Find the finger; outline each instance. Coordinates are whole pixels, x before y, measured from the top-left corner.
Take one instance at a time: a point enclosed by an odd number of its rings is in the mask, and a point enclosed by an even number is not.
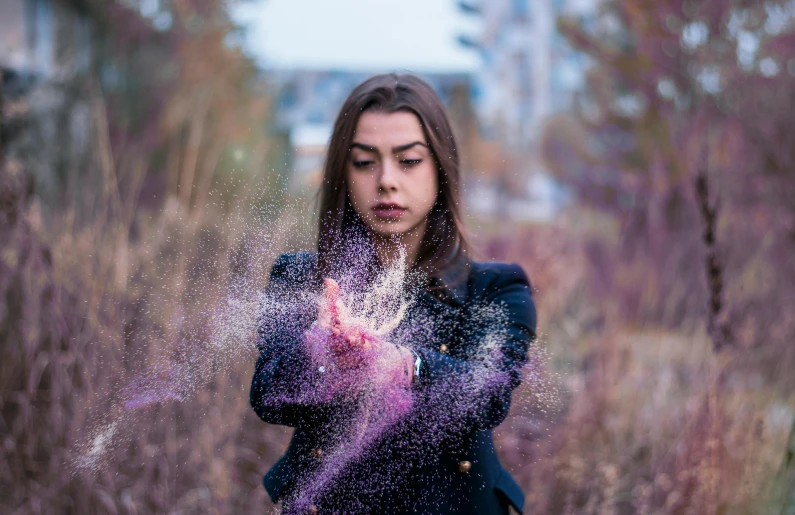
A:
[[[334,279],[326,278],[324,281],[324,289],[325,305],[330,321],[330,325],[338,325],[344,317],[344,305],[340,297],[340,288],[338,284]]]
[[[321,303],[319,310],[317,322],[319,327],[324,328],[328,328],[330,325],[331,319],[330,321],[330,316],[326,308],[324,303]]]
[[[323,297],[319,300],[318,319],[318,324],[322,327],[327,328],[333,324],[335,319],[334,310],[335,302],[339,294],[339,285],[332,279],[324,279],[324,288]]]
[[[324,278],[324,294],[327,302],[330,306],[335,303],[339,296],[340,288],[338,284],[334,279],[330,278]]]
[[[372,349],[373,345],[373,341],[366,331],[358,330],[357,335],[356,342],[357,346],[363,350],[368,351]]]
[[[340,290],[339,286],[335,280],[327,277],[324,281],[324,288],[325,306],[329,313],[332,319],[337,317],[336,309],[339,298],[339,294]]]

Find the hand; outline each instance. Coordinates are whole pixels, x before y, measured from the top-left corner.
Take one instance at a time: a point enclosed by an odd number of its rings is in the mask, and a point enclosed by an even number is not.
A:
[[[415,370],[414,369],[415,356],[407,347],[384,342],[382,355],[385,361],[385,368],[390,370],[394,381],[398,384],[408,386],[413,382]]]
[[[318,325],[330,331],[328,347],[340,368],[346,369],[360,367],[379,342],[378,338],[362,327],[353,323],[350,319],[349,312],[340,295],[340,288],[335,280],[328,278],[324,280],[324,300],[321,304],[318,319]]]
[[[414,355],[408,348],[387,342],[352,320],[347,307],[342,300],[338,283],[328,277],[324,282],[324,298],[320,305],[317,324],[319,328],[327,330],[329,335],[325,343],[338,367],[343,370],[361,369],[364,364],[376,360],[380,363],[376,367],[387,374],[381,378],[396,384],[410,385],[414,376]]]

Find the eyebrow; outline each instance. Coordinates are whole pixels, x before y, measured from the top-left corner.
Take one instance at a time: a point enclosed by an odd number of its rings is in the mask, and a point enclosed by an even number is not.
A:
[[[428,145],[420,141],[415,141],[410,143],[394,147],[391,149],[393,153],[399,153],[418,145],[428,148]],[[354,142],[351,144],[351,148],[358,148],[370,152],[378,152],[376,147]]]

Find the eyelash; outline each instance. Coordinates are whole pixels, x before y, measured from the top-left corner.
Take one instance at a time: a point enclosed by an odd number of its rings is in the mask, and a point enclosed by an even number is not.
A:
[[[354,168],[360,169],[372,166],[373,161],[352,161]],[[404,159],[400,162],[407,167],[412,167],[417,165],[421,163],[423,159]]]

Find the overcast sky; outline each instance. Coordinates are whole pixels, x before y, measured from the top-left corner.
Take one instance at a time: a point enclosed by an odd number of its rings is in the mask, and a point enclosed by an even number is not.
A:
[[[235,18],[248,29],[247,47],[264,67],[286,68],[333,69],[376,71],[403,69],[414,71],[469,71],[475,69],[479,61],[475,52],[459,45],[455,39],[462,33],[474,33],[477,28],[476,22],[458,11],[453,0],[256,0],[238,8]]]

